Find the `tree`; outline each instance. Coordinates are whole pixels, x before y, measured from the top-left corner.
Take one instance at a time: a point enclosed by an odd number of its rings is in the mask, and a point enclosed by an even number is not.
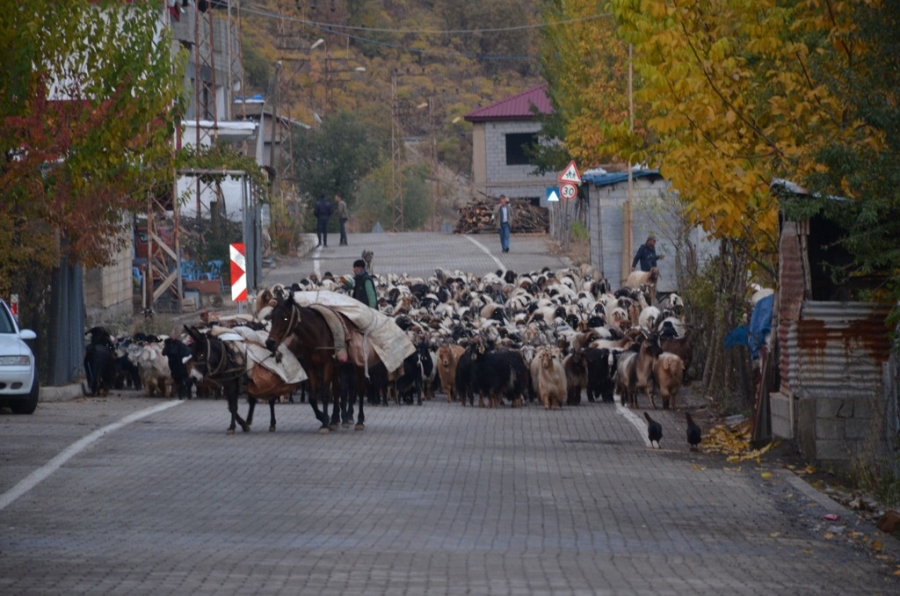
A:
[[[57,2],[50,0],[37,0],[0,12],[0,30],[5,68],[0,73],[0,143],[5,159],[0,168],[0,292],[9,292],[14,284],[35,272],[58,266],[61,257],[88,267],[107,264],[123,241],[123,213],[144,207],[147,194],[173,173],[171,145],[179,103],[181,63],[173,59],[169,35],[159,30],[160,6],[157,1],[139,0],[127,4],[114,0]]]
[[[383,161],[382,143],[370,134],[371,129],[353,112],[337,112],[325,119],[319,128],[306,129],[295,133],[292,141],[295,177],[303,195],[311,200],[325,195],[329,200],[336,194],[340,194],[352,209],[357,194],[360,181]]]

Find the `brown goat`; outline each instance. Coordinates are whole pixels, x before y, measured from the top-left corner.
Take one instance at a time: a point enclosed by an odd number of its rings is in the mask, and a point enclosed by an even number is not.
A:
[[[684,363],[678,355],[672,353],[664,352],[657,359],[653,369],[655,380],[657,385],[664,409],[668,409],[671,401],[671,409],[676,409],[675,401],[678,393],[683,383]]]
[[[443,392],[446,394],[448,403],[452,401],[456,398],[455,393],[456,372],[458,360],[466,350],[463,347],[455,344],[446,344],[439,347],[436,353],[436,366],[439,376]]]
[[[693,350],[692,350],[690,329],[689,328],[683,337],[672,337],[670,336],[660,337],[660,346],[664,352],[675,354],[679,356],[683,362],[684,370],[684,381],[688,381],[688,372],[692,363]]]
[[[554,347],[541,347],[530,365],[533,386],[545,409],[557,410],[567,396],[567,388],[566,375],[562,362],[562,356],[560,350]]]
[[[563,366],[566,374],[567,390],[567,405],[573,406],[581,404],[581,394],[583,389],[587,386],[588,378],[588,373],[585,360],[581,349],[576,349],[566,356],[563,361]]]

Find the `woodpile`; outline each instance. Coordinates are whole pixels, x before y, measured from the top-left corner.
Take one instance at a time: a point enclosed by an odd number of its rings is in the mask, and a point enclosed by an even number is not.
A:
[[[495,198],[481,199],[476,198],[460,209],[460,218],[453,233],[463,234],[496,233],[498,228],[492,220],[493,211],[499,201]],[[510,204],[513,211],[511,233],[546,233],[549,229],[549,214],[547,208],[535,206],[526,200],[511,199]]]

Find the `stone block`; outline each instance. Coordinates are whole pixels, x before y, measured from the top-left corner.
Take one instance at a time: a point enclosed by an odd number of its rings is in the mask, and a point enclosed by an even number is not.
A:
[[[845,438],[852,440],[858,440],[865,439],[871,434],[878,431],[873,420],[869,418],[856,418],[845,421]]]
[[[820,441],[823,440],[839,440],[844,439],[845,435],[844,427],[847,421],[838,419],[825,419],[819,418],[816,422],[816,439]]]
[[[855,451],[854,447],[843,440],[818,440],[816,443],[816,460],[823,461],[846,461],[850,459]]]
[[[796,429],[798,442],[801,452],[809,459],[813,460],[817,459],[816,446],[816,399],[812,398],[802,398],[795,402],[796,407],[797,423]]]
[[[840,417],[843,418],[851,418],[854,416],[853,405],[853,400],[849,399],[841,399],[819,398],[816,401],[816,417],[822,419],[828,419]]]
[[[794,438],[794,405],[792,397],[779,393],[772,393],[770,396],[770,401],[772,424],[772,432],[777,437],[788,439]]]
[[[874,399],[869,397],[860,397],[854,399],[854,417],[862,419],[870,419],[874,417]]]

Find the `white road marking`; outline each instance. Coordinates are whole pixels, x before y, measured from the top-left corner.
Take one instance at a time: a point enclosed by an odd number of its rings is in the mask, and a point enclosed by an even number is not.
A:
[[[68,447],[42,467],[34,471],[8,491],[0,496],[0,512],[18,498],[26,493],[57,470],[70,459],[82,451],[94,442],[106,435],[144,417],[157,413],[185,402],[182,400],[173,400],[158,405],[129,415],[114,423],[97,430],[77,441]]]
[[[649,439],[647,431],[647,423],[640,418],[629,408],[622,406],[620,402],[616,400],[615,404],[617,413],[625,417],[625,419],[633,424],[639,431],[645,442],[648,447],[653,447]]]
[[[493,255],[489,249],[469,235],[465,235],[463,236],[469,240],[478,247],[490,257],[494,260],[498,268],[505,272],[507,269],[503,264],[497,257]]]

